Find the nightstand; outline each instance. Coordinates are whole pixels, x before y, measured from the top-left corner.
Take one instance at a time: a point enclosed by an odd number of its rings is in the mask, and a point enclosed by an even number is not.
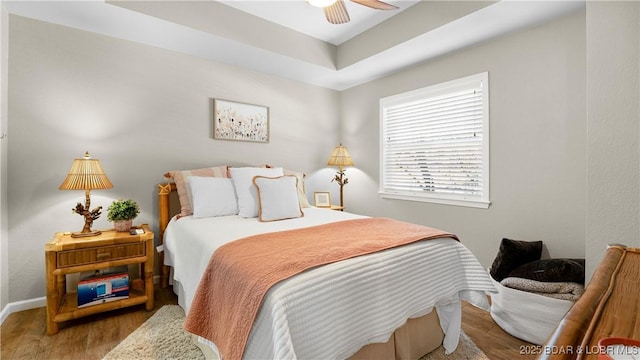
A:
[[[336,205],[332,205],[331,204],[330,209],[334,210],[343,211],[344,209],[344,207],[342,206]]]
[[[58,323],[107,311],[140,304],[145,304],[146,310],[152,310],[154,306],[153,271],[154,253],[154,234],[149,229],[147,224],[137,227],[144,230],[143,234],[132,235],[127,232],[117,232],[113,229],[104,231],[99,235],[91,237],[73,238],[70,233],[56,233],[53,239],[45,245],[45,251],[47,298],[47,334],[52,335],[58,333]],[[92,271],[131,264],[139,264],[143,284],[142,291],[136,291],[129,285],[129,298],[78,308],[76,292],[66,292],[66,275],[86,271]]]

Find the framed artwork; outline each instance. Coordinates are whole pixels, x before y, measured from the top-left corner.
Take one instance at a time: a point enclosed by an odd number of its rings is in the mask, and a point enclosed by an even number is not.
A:
[[[330,192],[314,192],[314,205],[317,207],[331,207],[330,194]]]
[[[218,99],[213,99],[213,123],[214,139],[232,140],[258,142],[265,143],[269,143],[269,108],[264,106],[243,103]]]

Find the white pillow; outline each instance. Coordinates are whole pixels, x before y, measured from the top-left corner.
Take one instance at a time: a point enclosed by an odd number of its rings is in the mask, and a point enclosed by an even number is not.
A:
[[[230,215],[234,215],[238,213],[238,205],[232,180],[230,178],[189,176],[187,179],[188,187],[190,190],[194,218],[201,218]]]
[[[241,167],[237,168],[231,167],[229,170],[235,189],[238,203],[239,215],[245,218],[252,218],[258,216],[258,202],[257,191],[252,181],[255,176],[278,177],[283,175],[283,168],[269,168],[247,167]]]
[[[299,202],[297,188],[297,177],[292,175],[273,178],[257,176],[253,178],[253,182],[256,186],[259,200],[259,221],[271,221],[295,218],[303,216]]]

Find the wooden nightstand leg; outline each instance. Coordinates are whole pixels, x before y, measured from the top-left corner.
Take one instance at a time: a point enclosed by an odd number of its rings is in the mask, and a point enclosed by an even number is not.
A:
[[[146,243],[146,252],[148,260],[146,263],[142,263],[141,268],[143,272],[145,289],[145,294],[147,297],[146,310],[153,310],[154,306],[154,293],[153,274],[154,252],[154,247],[153,238]]]
[[[46,319],[47,335],[53,335],[59,332],[58,324],[54,320],[59,308],[60,302],[60,296],[58,284],[58,276],[54,275],[53,271],[55,270],[55,254],[47,254],[46,259],[46,277],[47,297]]]
[[[56,291],[48,291],[47,298],[46,319],[47,335],[53,335],[58,333],[59,329],[58,324],[54,320],[57,310],[59,302],[58,300],[59,298],[56,293]],[[47,281],[47,287],[51,286],[55,288],[55,281]]]

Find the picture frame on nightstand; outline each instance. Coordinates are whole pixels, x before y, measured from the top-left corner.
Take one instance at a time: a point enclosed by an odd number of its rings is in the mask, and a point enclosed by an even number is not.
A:
[[[331,207],[331,205],[330,192],[314,192],[314,206],[319,207]]]

